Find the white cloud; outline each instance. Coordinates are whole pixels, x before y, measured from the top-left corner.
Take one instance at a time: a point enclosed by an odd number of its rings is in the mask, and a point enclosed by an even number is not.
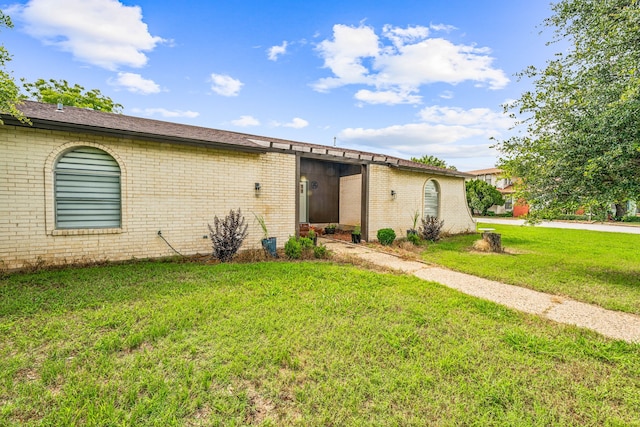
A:
[[[453,99],[455,95],[454,94],[452,91],[444,90],[439,96],[444,99]]]
[[[406,155],[421,155],[426,153],[433,155],[445,155],[449,158],[459,158],[488,156],[494,154],[490,148],[492,144],[491,137],[499,137],[514,123],[506,115],[483,108],[478,108],[466,110],[459,108],[441,107],[434,106],[425,108],[418,113],[419,122],[376,128],[348,128],[341,131],[337,137],[341,140],[373,151],[394,152]]]
[[[467,110],[460,108],[431,106],[423,109],[419,112],[419,116],[423,121],[433,123],[439,123],[447,125],[458,125],[469,126],[479,128],[489,128],[506,130],[513,126],[514,122],[506,115],[501,112],[496,112],[486,108],[474,108]]]
[[[272,61],[277,61],[278,57],[285,54],[287,49],[288,43],[287,41],[283,41],[282,45],[278,46],[272,46],[272,47],[268,49],[268,59]]]
[[[458,29],[454,26],[445,24],[430,24],[429,28],[434,31],[437,31],[450,32],[456,29]]]
[[[140,74],[119,72],[115,80],[108,82],[115,86],[121,86],[132,93],[147,94],[152,94],[161,92],[161,87],[152,80],[143,78]]]
[[[200,113],[192,111],[172,110],[168,110],[164,108],[147,108],[145,109],[133,109],[132,111],[137,114],[142,114],[148,116],[160,116],[164,118],[177,118],[181,117],[192,118],[199,117]]]
[[[256,126],[260,125],[260,121],[257,119],[249,115],[243,115],[238,119],[230,121],[233,125],[241,127],[245,127]]]
[[[301,118],[295,117],[297,118],[293,118],[291,122],[287,123],[272,122],[272,125],[278,127],[285,127],[299,129],[307,127],[310,123],[308,121]]]
[[[389,91],[373,91],[362,89],[357,92],[354,96],[357,100],[371,104],[385,104],[389,105],[404,104],[417,104],[421,103],[422,98],[421,96],[413,95],[408,91],[400,92],[391,90]]]
[[[430,29],[442,31],[454,28],[443,25],[433,25],[429,28],[421,26],[402,28],[385,25],[380,38],[372,28],[364,25],[354,27],[338,24],[333,26],[333,38],[318,43],[317,50],[324,61],[324,67],[329,69],[334,75],[317,80],[312,86],[316,91],[325,92],[338,87],[355,84],[371,86],[376,90],[359,91],[357,96],[360,101],[378,103],[383,99],[392,104],[394,93],[397,103],[414,103],[417,99],[398,95],[418,92],[422,85],[440,82],[455,85],[469,80],[492,89],[502,89],[509,81],[504,72],[492,66],[493,61],[488,48],[481,48],[471,45],[455,44],[445,39],[430,37]]]
[[[71,53],[77,60],[108,69],[115,70],[122,66],[139,68],[145,65],[148,59],[145,53],[153,50],[156,45],[166,41],[149,33],[147,25],[143,22],[141,8],[137,6],[127,6],[115,0],[30,0],[24,5],[12,8],[12,17],[16,20],[24,23],[26,32],[44,43]]]
[[[218,74],[212,73],[210,77],[210,82],[212,83],[211,88],[214,92],[222,96],[232,97],[233,96],[237,96],[243,84],[240,80],[235,79],[227,75]]]

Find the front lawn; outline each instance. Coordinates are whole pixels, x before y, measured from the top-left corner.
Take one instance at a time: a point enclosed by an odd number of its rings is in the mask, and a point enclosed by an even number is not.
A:
[[[491,227],[502,235],[503,246],[509,251],[505,254],[489,254],[472,251],[473,242],[481,238],[479,234],[455,236],[430,245],[423,255],[423,260],[475,275],[553,294],[567,296],[577,300],[598,305],[610,309],[640,314],[640,235],[564,229],[490,224],[479,224],[479,227]]]
[[[143,263],[11,275],[0,280],[0,425],[94,425],[186,425],[357,426],[370,425],[640,425],[640,346],[606,339],[591,332],[542,320],[409,276],[376,273],[329,263],[271,263],[212,265],[166,263]]]

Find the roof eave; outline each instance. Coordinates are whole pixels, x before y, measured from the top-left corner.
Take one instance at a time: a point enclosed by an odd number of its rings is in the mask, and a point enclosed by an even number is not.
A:
[[[117,137],[124,137],[132,139],[156,142],[174,143],[176,144],[193,146],[234,150],[238,151],[264,153],[270,150],[260,146],[246,146],[221,142],[209,141],[200,139],[180,137],[168,135],[109,128],[80,124],[69,123],[37,118],[30,118],[31,124],[21,122],[11,116],[3,114],[0,116],[5,125],[10,125],[22,127],[67,132],[80,132],[102,136]]]

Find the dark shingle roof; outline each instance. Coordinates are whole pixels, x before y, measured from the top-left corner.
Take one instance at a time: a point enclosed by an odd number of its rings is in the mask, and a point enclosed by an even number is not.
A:
[[[462,177],[471,177],[467,173],[430,166],[395,157],[341,148],[221,130],[156,120],[123,115],[65,106],[60,111],[56,105],[29,101],[25,101],[17,106],[31,121],[33,127],[38,128],[74,132],[84,131],[88,133],[180,144],[184,144],[249,151],[285,151],[306,153],[315,157],[328,157],[327,160],[336,160],[340,158],[352,161],[362,161],[386,164],[393,167],[444,175]],[[10,116],[2,114],[3,121],[7,124],[22,125]]]

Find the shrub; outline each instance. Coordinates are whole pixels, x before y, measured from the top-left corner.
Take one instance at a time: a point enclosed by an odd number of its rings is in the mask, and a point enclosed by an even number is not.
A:
[[[329,253],[326,247],[326,246],[322,245],[314,246],[313,251],[315,259],[316,258],[324,258],[328,257]]]
[[[293,259],[300,259],[302,255],[302,245],[297,238],[292,236],[285,244],[284,248],[285,254],[288,258]]]
[[[244,240],[247,236],[247,231],[248,225],[241,213],[241,208],[236,212],[232,209],[226,217],[221,221],[216,215],[214,218],[214,227],[208,224],[213,250],[213,257],[223,262],[230,261],[240,248]]]
[[[420,228],[420,236],[425,240],[434,242],[439,240],[440,236],[441,230],[444,224],[444,220],[440,220],[439,221],[437,217],[428,215],[422,219],[422,224]]]
[[[621,220],[623,222],[640,222],[640,217],[636,216],[623,216]]]
[[[421,240],[419,236],[418,235],[413,233],[409,233],[407,236],[407,240],[417,246],[418,245],[419,245]]]
[[[396,237],[396,235],[393,229],[389,228],[386,228],[378,230],[377,234],[377,238],[379,242],[383,245],[387,246],[392,244]]]
[[[304,250],[311,249],[314,245],[313,241],[311,238],[305,237],[300,237],[299,240],[300,246],[301,244],[301,249]]]
[[[316,246],[315,247],[312,239],[305,237],[298,237],[298,238],[291,236],[284,246],[285,255],[290,259],[311,259],[312,257],[319,258],[325,258],[328,254],[326,247],[322,245]]]

